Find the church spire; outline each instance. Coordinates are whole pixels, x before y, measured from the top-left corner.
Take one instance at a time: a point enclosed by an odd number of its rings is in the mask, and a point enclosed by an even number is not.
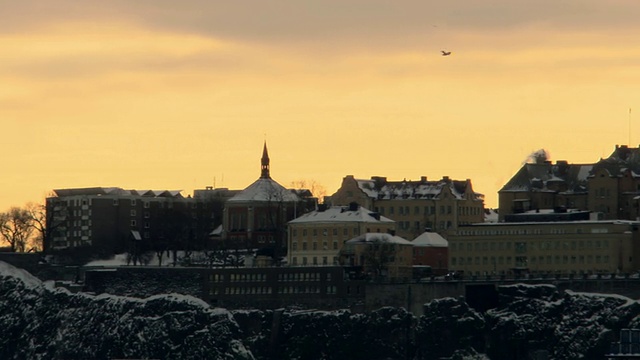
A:
[[[267,149],[266,142],[266,140],[264,143],[262,159],[261,160],[261,178],[268,179],[270,178],[270,174],[269,165],[270,162]]]

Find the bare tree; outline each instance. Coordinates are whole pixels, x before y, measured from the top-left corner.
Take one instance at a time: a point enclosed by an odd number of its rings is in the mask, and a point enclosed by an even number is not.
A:
[[[301,179],[292,181],[290,186],[296,189],[308,189],[314,197],[321,201],[322,201],[327,194],[327,191],[325,187],[316,181],[312,179],[310,180]]]
[[[12,207],[6,212],[0,213],[0,236],[11,246],[11,250],[15,252],[24,252],[34,229],[32,223],[31,217],[28,211],[25,209],[17,207]]]
[[[383,240],[382,238],[377,237],[366,243],[367,247],[363,254],[364,255],[365,267],[373,273],[374,278],[379,279],[383,277],[384,271],[388,269],[389,264],[393,262],[396,254],[396,249],[394,244]]]
[[[272,234],[274,242],[271,246],[272,254],[271,254],[273,262],[276,266],[280,264],[281,258],[285,253],[286,249],[286,230],[285,230],[287,218],[287,204],[290,200],[286,197],[291,194],[286,189],[279,187],[277,187],[272,184],[267,193],[268,199],[266,209],[267,231]]]
[[[53,211],[47,211],[46,205],[30,202],[26,204],[25,209],[28,212],[31,219],[31,224],[37,233],[32,239],[32,248],[38,250],[43,250],[46,243],[51,240],[54,231],[62,225],[63,221],[56,221]]]

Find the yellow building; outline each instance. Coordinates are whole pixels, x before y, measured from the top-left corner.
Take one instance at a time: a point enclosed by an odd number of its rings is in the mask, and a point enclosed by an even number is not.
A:
[[[640,269],[639,223],[630,221],[604,221],[535,222],[519,223],[485,223],[459,227],[449,235],[449,266],[451,271],[460,271],[467,275],[504,274],[526,273],[533,274],[552,273],[556,274],[629,273]]]
[[[348,206],[338,206],[328,207],[320,204],[317,210],[305,214],[293,220],[288,222],[288,252],[287,256],[288,262],[291,266],[299,266],[338,265],[338,254],[346,241],[362,234],[370,232],[377,233],[385,233],[395,230],[395,222],[354,203]]]
[[[438,232],[445,237],[448,229],[454,229],[459,225],[477,223],[484,221],[484,195],[474,192],[470,179],[462,181],[452,180],[447,177],[436,181],[428,181],[426,177],[422,177],[419,181],[389,181],[384,177],[373,177],[369,180],[355,179],[352,175],[344,177],[341,187],[332,195],[330,200],[333,205],[344,205],[355,202],[395,221],[397,235],[410,240],[415,238],[426,230]]]
[[[414,244],[407,240],[389,233],[366,233],[348,241],[340,252],[340,261],[343,266],[358,267],[362,268],[363,273],[368,274],[373,280],[386,279],[411,279],[413,272],[413,250]]]

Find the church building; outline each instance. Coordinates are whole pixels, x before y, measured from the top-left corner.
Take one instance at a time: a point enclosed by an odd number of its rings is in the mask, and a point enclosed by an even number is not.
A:
[[[265,141],[261,162],[261,173],[259,178],[253,183],[226,201],[223,216],[223,226],[222,239],[228,249],[256,249],[262,254],[278,258],[286,256],[286,223],[308,210],[308,198],[301,197],[295,190],[287,189],[271,178],[270,171],[270,161]]]

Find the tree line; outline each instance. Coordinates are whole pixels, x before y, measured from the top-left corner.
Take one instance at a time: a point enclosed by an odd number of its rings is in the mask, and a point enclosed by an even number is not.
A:
[[[0,244],[5,244],[9,248],[11,252],[25,252],[42,251],[45,237],[47,236],[47,214],[45,206],[37,203],[29,202],[24,207],[13,206],[6,211],[0,213]]]

